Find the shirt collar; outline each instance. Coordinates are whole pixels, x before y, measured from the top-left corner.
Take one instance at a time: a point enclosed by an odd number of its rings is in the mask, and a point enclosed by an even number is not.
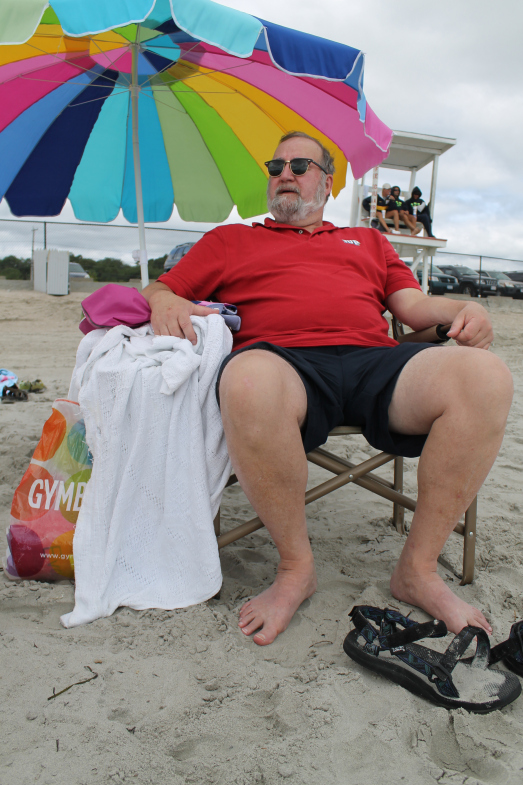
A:
[[[265,218],[264,223],[257,222],[253,222],[251,226],[255,227],[259,226],[261,227],[279,230],[283,230],[290,229],[296,231],[302,228],[294,225],[279,223],[271,218]],[[334,226],[331,222],[323,221],[322,226],[315,229],[311,234],[319,233],[325,231],[330,231],[335,230],[339,227]]]

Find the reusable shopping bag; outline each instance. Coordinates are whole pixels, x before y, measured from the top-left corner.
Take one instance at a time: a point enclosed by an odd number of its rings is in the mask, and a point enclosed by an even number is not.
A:
[[[54,401],[52,414],[46,422],[39,442],[35,450],[29,466],[14,494],[11,511],[11,523],[7,531],[8,546],[4,566],[6,576],[13,579],[35,579],[50,581],[74,578],[74,568],[72,546],[74,531],[85,488],[90,477],[92,460],[85,439],[85,427],[78,403],[64,399]]]

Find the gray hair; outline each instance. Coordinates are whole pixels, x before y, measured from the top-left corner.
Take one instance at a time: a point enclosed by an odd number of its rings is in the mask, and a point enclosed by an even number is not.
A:
[[[334,159],[329,150],[316,138],[304,132],[296,131],[291,131],[280,138],[279,144],[296,137],[309,139],[317,144],[320,148],[322,152],[322,156],[319,162],[329,174],[333,175],[335,171]]]

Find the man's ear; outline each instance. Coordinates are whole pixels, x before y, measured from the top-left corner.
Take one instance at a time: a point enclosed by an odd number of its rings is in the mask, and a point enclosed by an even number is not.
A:
[[[327,202],[328,198],[331,196],[333,184],[333,176],[329,174],[326,178],[325,184],[328,189],[327,194],[326,192],[325,202]]]

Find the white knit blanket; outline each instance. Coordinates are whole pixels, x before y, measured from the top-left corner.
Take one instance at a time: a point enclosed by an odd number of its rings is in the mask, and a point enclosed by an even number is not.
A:
[[[219,591],[222,580],[213,520],[231,470],[215,391],[215,381],[221,361],[231,351],[232,337],[221,316],[191,317],[199,341],[194,348],[189,341],[169,336],[154,337],[149,324],[136,330],[125,326],[93,331],[81,341],[68,397],[79,402],[85,421],[87,442],[94,457],[92,475],[86,488],[76,526],[73,547],[76,585],[74,610],[60,618],[65,627],[73,627],[112,614],[117,607],[174,609],[205,601]]]

